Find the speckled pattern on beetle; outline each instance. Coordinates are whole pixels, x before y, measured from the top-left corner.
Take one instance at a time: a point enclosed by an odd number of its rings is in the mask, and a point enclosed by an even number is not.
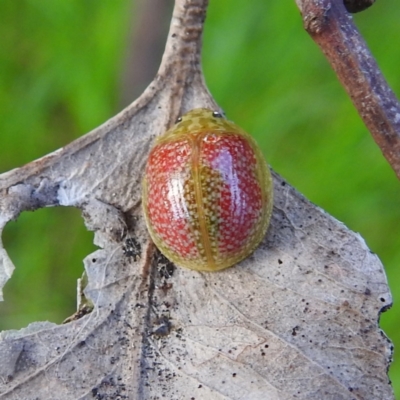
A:
[[[270,172],[261,152],[253,138],[239,127],[226,119],[220,113],[206,109],[194,109],[178,119],[177,124],[157,139],[149,155],[143,182],[143,208],[150,235],[158,248],[168,259],[180,266],[201,271],[216,271],[232,266],[252,253],[264,236],[270,220],[273,200],[272,180]]]

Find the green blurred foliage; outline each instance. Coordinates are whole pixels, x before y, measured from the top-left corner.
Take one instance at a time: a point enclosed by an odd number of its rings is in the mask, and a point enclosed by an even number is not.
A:
[[[400,247],[400,185],[320,51],[304,31],[295,0],[284,2],[211,0],[204,38],[203,68],[209,88],[228,116],[256,137],[272,167],[308,198],[364,237],[370,248],[378,254],[385,266],[395,303],[391,311],[382,315],[381,324],[396,346],[400,346],[400,308],[397,304],[400,297],[399,281]],[[0,172],[5,171],[30,161],[62,146],[103,122],[118,111],[119,84],[133,11],[132,0],[93,0],[22,0],[0,2],[0,38]],[[0,304],[0,329],[19,328],[34,320],[49,319],[58,323],[73,312],[75,303],[75,282],[82,272],[82,258],[93,250],[92,235],[85,231],[78,211],[70,209],[47,209],[21,215],[17,222],[9,223],[3,236],[6,247],[18,268],[5,290],[5,303]],[[386,0],[353,17],[394,91],[400,94],[400,48],[398,44],[400,10],[395,0]],[[395,358],[390,373],[396,394],[400,399],[400,362]]]

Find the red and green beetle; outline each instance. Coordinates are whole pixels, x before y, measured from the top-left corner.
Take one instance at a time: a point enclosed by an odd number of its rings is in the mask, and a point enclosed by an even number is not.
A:
[[[143,182],[143,207],[149,232],[154,242],[161,252],[171,261],[181,266],[200,271],[217,271],[231,266],[248,256],[258,245],[264,236],[270,220],[273,200],[273,188],[271,174],[260,150],[252,137],[235,124],[225,119],[221,113],[205,109],[194,109],[178,119],[177,124],[157,139],[149,155]]]

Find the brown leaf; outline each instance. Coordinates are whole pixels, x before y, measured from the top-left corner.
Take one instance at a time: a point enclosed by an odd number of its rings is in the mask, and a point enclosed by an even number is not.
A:
[[[381,261],[366,247],[362,238],[304,198],[275,174],[275,200],[271,225],[264,240],[254,254],[236,266],[217,273],[201,273],[175,267],[162,258],[149,240],[141,210],[141,179],[148,151],[155,136],[163,133],[181,113],[196,107],[218,108],[205,86],[199,65],[200,37],[207,3],[201,0],[178,0],[176,4],[166,49],[158,75],[140,98],[108,122],[62,149],[0,177],[0,226],[17,217],[20,212],[46,206],[74,206],[81,209],[87,227],[95,232],[95,243],[101,248],[85,258],[85,268],[88,280],[84,296],[95,305],[93,311],[61,326],[49,323],[35,323],[19,331],[9,331],[0,333],[0,394],[2,399],[158,399],[388,399],[394,398],[386,373],[391,357],[391,344],[378,325],[379,314],[392,303]],[[12,265],[2,247],[0,253],[0,284],[11,276]]]

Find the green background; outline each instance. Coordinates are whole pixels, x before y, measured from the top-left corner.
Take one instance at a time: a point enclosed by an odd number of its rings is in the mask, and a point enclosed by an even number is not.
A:
[[[385,267],[394,298],[394,308],[381,316],[381,325],[396,347],[400,346],[399,266],[400,262],[400,185],[318,48],[305,32],[295,1],[235,0],[211,0],[204,35],[203,66],[207,83],[214,96],[229,117],[256,137],[272,167],[305,196],[364,237],[371,250],[377,253]],[[131,0],[22,0],[0,2],[0,173],[17,167],[65,145],[106,120],[122,108],[121,90],[129,40],[137,14]],[[78,210],[67,208],[55,208],[22,214],[18,220],[7,225],[2,239],[17,268],[12,278],[5,288],[5,302],[0,305],[0,329],[20,328],[35,320],[50,320],[58,323],[75,311],[76,280],[83,272],[82,259],[94,249],[92,233],[86,231]],[[379,0],[374,6],[353,17],[393,90],[400,94],[399,8],[396,0]],[[400,362],[396,351],[390,373],[396,395],[400,399]]]

